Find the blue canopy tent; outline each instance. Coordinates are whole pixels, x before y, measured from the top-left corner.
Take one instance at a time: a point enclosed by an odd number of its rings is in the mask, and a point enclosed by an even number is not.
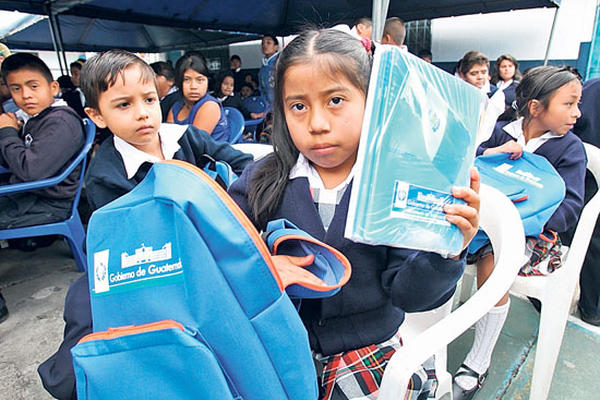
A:
[[[55,16],[60,28],[63,50],[68,51],[103,51],[117,47],[136,52],[162,52],[177,49],[185,50],[192,48],[220,45],[260,38],[255,34],[247,34],[200,30],[191,28],[171,28],[163,26],[154,26],[135,23],[65,15]],[[53,43],[48,33],[48,22],[45,18],[36,23],[25,27],[18,31],[10,33],[0,39],[10,48],[38,50],[54,50]]]

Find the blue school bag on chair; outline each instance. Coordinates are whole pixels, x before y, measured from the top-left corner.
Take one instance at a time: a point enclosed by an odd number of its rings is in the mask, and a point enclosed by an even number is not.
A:
[[[331,251],[334,256],[318,257],[309,269],[326,282],[321,286],[308,284],[300,277],[281,276],[275,269],[267,247],[252,224],[222,188],[200,169],[181,161],[169,161],[154,165],[144,180],[129,193],[95,212],[89,223],[87,240],[90,294],[94,333],[83,338],[72,350],[79,399],[126,399],[137,398],[160,399],[276,399],[313,400],[318,396],[316,376],[306,331],[283,285],[302,288],[313,294],[331,295],[350,278],[350,265],[340,252],[323,246],[302,231],[280,236],[281,248],[290,247],[284,254],[295,255],[296,246],[304,242],[321,252]],[[327,263],[334,263],[335,277],[331,279]]]
[[[509,153],[503,153],[487,155],[477,157],[474,164],[477,168],[481,177],[481,182],[499,190],[513,202],[520,214],[526,236],[537,236],[542,233],[547,222],[562,202],[565,196],[565,184],[562,178],[545,157],[529,152],[524,151],[519,159],[511,160]],[[473,254],[489,241],[488,236],[480,229],[469,245],[469,252]]]

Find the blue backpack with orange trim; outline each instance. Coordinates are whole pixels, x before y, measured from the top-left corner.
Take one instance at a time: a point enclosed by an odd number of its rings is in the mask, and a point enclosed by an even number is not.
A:
[[[290,296],[301,298],[333,295],[350,278],[350,265],[342,254],[283,221],[274,222],[269,229],[270,243],[275,253],[291,255],[315,254],[315,262],[307,269],[321,279],[322,285],[312,284],[300,276],[282,276],[275,268],[268,249],[251,222],[221,187],[201,170],[187,163],[174,160],[154,165],[142,182],[129,193],[96,211],[90,220],[87,240],[90,294],[94,333],[83,338],[72,350],[79,399],[267,399],[315,400],[318,395],[317,380],[306,331],[292,302],[284,290],[289,284]]]

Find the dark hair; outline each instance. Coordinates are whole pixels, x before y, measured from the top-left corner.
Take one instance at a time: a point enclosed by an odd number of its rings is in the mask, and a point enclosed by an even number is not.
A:
[[[403,45],[406,35],[406,29],[404,23],[401,18],[395,17],[391,17],[386,20],[384,27],[383,35],[389,34],[394,43],[399,46]]]
[[[71,77],[68,75],[61,75],[57,80],[58,83],[60,88],[64,90],[65,89],[72,90],[76,88],[72,81]]]
[[[174,70],[172,65],[168,62],[163,61],[160,61],[152,63],[151,62],[150,66],[156,74],[158,76],[162,76],[168,80],[171,81],[175,80],[174,79]]]
[[[221,75],[218,81],[217,86],[215,92],[218,98],[219,97],[223,96],[223,93],[221,91],[221,86],[226,77],[231,77],[234,81],[235,84],[235,78],[233,74],[231,72],[227,71]]]
[[[430,50],[426,49],[422,49],[418,52],[417,56],[421,58],[428,57],[428,58],[432,58],[432,53]]]
[[[179,59],[176,64],[175,85],[180,89],[182,89],[183,77],[185,73],[188,69],[192,69],[196,72],[205,76],[209,79],[210,75],[205,58],[199,53],[195,52],[188,52]]]
[[[355,26],[359,24],[362,24],[368,27],[370,27],[372,26],[372,22],[371,18],[365,17],[361,17],[357,19],[356,19],[354,23],[354,27]]]
[[[468,51],[459,62],[458,70],[462,75],[466,75],[471,68],[475,65],[480,64],[487,65],[489,69],[489,60],[487,56],[480,52],[476,51]]]
[[[301,63],[315,62],[329,70],[332,75],[341,74],[354,86],[360,89],[366,95],[371,67],[371,57],[360,42],[348,34],[337,30],[328,29],[326,30],[307,30],[291,41],[279,56],[276,65],[274,99],[272,137],[274,152],[265,159],[255,170],[250,181],[249,201],[253,215],[260,227],[264,226],[278,206],[287,183],[290,171],[296,162],[299,152],[292,141],[285,118],[283,100],[284,79],[288,68]]]
[[[11,55],[4,60],[0,68],[0,72],[5,79],[7,78],[10,73],[21,70],[29,70],[39,72],[46,80],[49,83],[54,80],[50,70],[46,64],[38,57],[29,53],[17,53]]]
[[[494,85],[502,79],[500,76],[499,71],[500,65],[502,61],[507,60],[511,62],[515,67],[515,73],[512,79],[519,82],[522,76],[518,68],[519,64],[517,60],[513,56],[508,54],[504,54],[499,57],[496,61],[493,68],[492,76],[490,82]]]
[[[530,113],[529,106],[532,100],[538,100],[546,110],[557,89],[575,80],[580,82],[580,78],[568,67],[542,66],[533,68],[528,69],[516,89],[516,99],[512,107],[509,107],[498,119],[498,121],[514,120],[522,116],[526,122],[532,118]]]
[[[82,70],[83,65],[81,61],[77,60],[70,63],[70,68],[75,68],[81,70]]]
[[[262,36],[264,37],[262,38],[267,38],[267,37],[272,39],[275,45],[279,45],[279,43],[277,37],[273,34],[266,34]]]
[[[157,88],[156,75],[152,69],[146,62],[136,55],[124,50],[114,49],[98,54],[85,63],[82,69],[80,81],[80,87],[86,99],[86,105],[91,108],[98,109],[98,101],[100,94],[106,91],[109,87],[113,86],[119,76],[124,80],[124,71],[134,65],[139,66],[141,75],[140,76],[141,82],[146,83],[152,81]]]
[[[230,57],[230,61],[234,61],[232,60],[236,59],[241,62],[241,59],[239,55],[235,54]]]

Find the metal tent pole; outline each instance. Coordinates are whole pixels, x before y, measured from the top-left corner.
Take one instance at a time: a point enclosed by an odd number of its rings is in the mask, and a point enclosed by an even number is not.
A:
[[[54,15],[54,18],[56,30],[58,34],[58,46],[61,52],[67,74],[69,74],[70,73],[69,68],[69,64],[67,63],[66,54],[64,49],[64,45],[60,23],[58,17],[58,15]]]
[[[549,54],[551,46],[553,41],[556,23],[559,10],[559,5],[555,10],[553,21],[551,29],[547,46],[544,59],[543,65],[546,66],[548,63]]]
[[[53,46],[56,52],[60,70],[62,75],[66,74],[65,73],[63,68],[63,64],[61,60],[59,48],[58,48],[56,35],[55,28],[53,23],[52,14],[48,6],[48,20],[51,38],[52,40]]]
[[[389,5],[389,0],[373,0],[372,17],[372,40],[379,42],[382,38],[385,22]]]

